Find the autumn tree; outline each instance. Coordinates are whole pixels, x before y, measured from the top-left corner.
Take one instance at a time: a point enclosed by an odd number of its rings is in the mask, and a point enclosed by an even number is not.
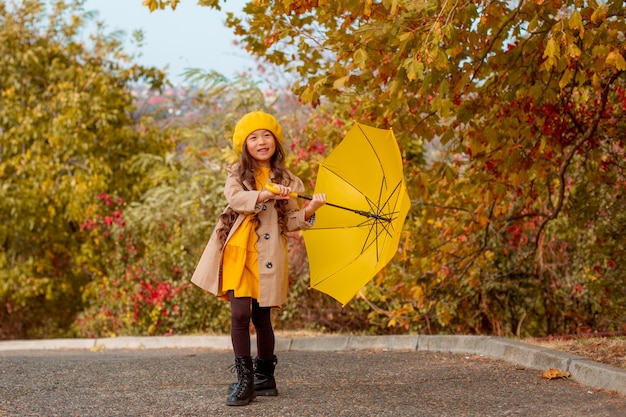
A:
[[[132,175],[145,180],[144,192],[133,201],[122,207],[111,197],[102,195],[99,207],[85,223],[90,238],[82,250],[93,250],[104,245],[109,255],[101,268],[102,274],[84,287],[85,308],[77,317],[74,327],[79,335],[94,336],[186,334],[200,331],[212,333],[226,332],[229,328],[228,304],[215,297],[211,297],[190,282],[190,278],[219,215],[226,203],[222,193],[228,164],[236,159],[229,135],[238,119],[252,108],[264,108],[271,105],[255,84],[245,79],[229,80],[219,74],[191,70],[188,74],[189,87],[170,96],[162,95],[165,101],[160,108],[150,109],[148,114],[159,115],[158,126],[168,133],[174,146],[164,155],[141,153],[128,164]],[[175,110],[170,116],[166,109]],[[139,109],[144,107],[142,103],[137,103]]]
[[[131,161],[139,154],[162,155],[170,146],[165,138],[132,118],[132,102],[131,85],[138,80],[157,87],[164,81],[161,71],[134,65],[122,51],[120,39],[103,34],[98,27],[88,39],[85,35],[88,21],[78,2],[0,2],[0,230],[0,337],[30,337],[59,334],[68,327],[82,307],[81,289],[99,272],[102,254],[100,246],[90,252],[84,252],[84,222],[95,209],[101,196],[110,196],[122,205],[142,194],[141,179],[133,175]]]
[[[56,2],[50,10],[40,1],[17,5],[0,2],[1,75],[0,128],[0,215],[2,219],[0,230],[0,338],[73,336],[96,337],[226,331],[229,324],[228,305],[191,285],[189,279],[225,202],[222,193],[227,164],[234,161],[229,135],[238,119],[249,110],[263,108],[280,113],[287,137],[300,137],[306,116],[292,95],[279,91],[262,91],[254,81],[242,77],[232,81],[212,72],[189,71],[187,92],[156,88],[165,83],[162,72],[138,66],[121,50],[121,38],[103,33],[98,23],[93,34],[85,27],[92,22],[79,3]],[[163,104],[149,104],[136,93],[139,89],[153,98],[158,97]],[[294,301],[283,311],[284,319],[293,321]]]
[[[364,295],[373,305],[372,320],[416,330],[524,335],[622,329],[626,320],[624,284],[624,230],[625,150],[625,10],[623,1],[501,1],[453,2],[289,0],[248,2],[240,15],[229,14],[227,21],[248,52],[282,68],[294,77],[293,89],[304,103],[317,104],[350,97],[352,103],[335,114],[342,123],[354,119],[384,127],[393,127],[406,157],[406,174],[413,202],[401,261],[388,267]],[[143,3],[154,9],[179,2],[148,0]],[[424,143],[429,159],[423,164],[420,144]],[[200,3],[218,9],[218,0]]]

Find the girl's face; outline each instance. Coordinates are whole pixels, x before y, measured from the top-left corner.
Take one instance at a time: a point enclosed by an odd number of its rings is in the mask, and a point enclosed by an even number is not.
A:
[[[263,129],[259,129],[251,133],[246,139],[245,145],[250,156],[255,159],[258,165],[262,167],[270,167],[270,161],[276,150],[276,144],[275,139],[271,131]]]

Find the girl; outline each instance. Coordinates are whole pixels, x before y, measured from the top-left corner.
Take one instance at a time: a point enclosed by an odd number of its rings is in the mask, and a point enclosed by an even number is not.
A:
[[[257,111],[246,114],[237,124],[233,136],[233,146],[239,157],[239,161],[229,168],[224,191],[228,206],[221,215],[192,277],[192,282],[211,293],[228,300],[231,307],[231,337],[234,350],[238,381],[230,386],[226,405],[246,405],[258,395],[278,395],[273,371],[277,362],[274,352],[275,339],[271,319],[271,308],[282,304],[287,300],[288,282],[287,232],[311,228],[315,219],[314,212],[326,203],[325,194],[316,194],[305,208],[301,208],[296,200],[289,197],[290,192],[300,193],[305,190],[302,181],[285,168],[282,128],[273,116]],[[250,342],[250,320],[255,327],[257,339],[257,357],[252,363]],[[275,183],[277,191],[269,191],[264,186],[269,181]]]

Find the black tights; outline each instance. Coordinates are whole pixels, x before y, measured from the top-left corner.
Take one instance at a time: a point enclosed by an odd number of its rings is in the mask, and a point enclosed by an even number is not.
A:
[[[274,355],[275,339],[271,321],[271,307],[260,307],[256,299],[248,297],[235,298],[232,290],[228,292],[231,308],[231,337],[235,355],[237,357],[246,357],[251,355],[250,328],[251,320],[256,330],[257,346],[257,354],[260,359],[265,360],[272,360]]]

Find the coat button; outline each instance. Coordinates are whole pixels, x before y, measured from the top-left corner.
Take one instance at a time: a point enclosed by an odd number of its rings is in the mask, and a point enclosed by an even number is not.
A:
[[[265,264],[266,268],[271,269],[273,266],[274,265],[270,262],[268,262]]]
[[[264,239],[269,240],[270,238],[270,234],[268,233],[266,233],[263,235]]]

